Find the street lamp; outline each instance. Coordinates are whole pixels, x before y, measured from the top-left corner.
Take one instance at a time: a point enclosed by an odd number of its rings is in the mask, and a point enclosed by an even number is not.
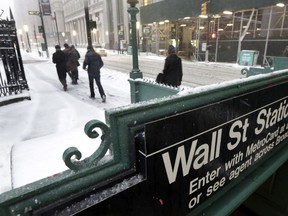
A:
[[[27,51],[30,52],[31,52],[31,47],[28,33],[29,29],[28,30],[28,25],[24,25],[23,28],[26,33],[28,48],[27,46]]]
[[[136,24],[137,20],[136,18],[136,14],[139,13],[139,9],[135,7],[138,2],[138,0],[127,0],[127,3],[130,4],[130,8],[128,8],[128,12],[130,15],[131,20],[132,36],[132,50],[133,64],[133,68],[131,72],[130,73],[130,78],[132,79],[143,78],[143,74],[142,73],[139,69],[138,58],[137,39]]]
[[[140,26],[140,22],[138,21],[136,22],[137,34],[137,47],[139,52],[140,46],[140,39],[139,34]],[[140,54],[140,52],[137,53]]]

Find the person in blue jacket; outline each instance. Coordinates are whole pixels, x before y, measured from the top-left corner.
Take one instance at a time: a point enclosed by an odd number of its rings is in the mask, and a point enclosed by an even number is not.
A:
[[[95,98],[94,85],[94,79],[98,87],[99,93],[102,99],[102,102],[106,102],[106,97],[105,93],[101,84],[100,77],[100,70],[103,66],[104,64],[101,57],[98,53],[96,53],[92,45],[88,45],[87,48],[87,52],[85,56],[85,59],[83,63],[83,68],[85,71],[87,66],[88,66],[88,70],[87,68],[89,81],[90,93],[90,98]]]

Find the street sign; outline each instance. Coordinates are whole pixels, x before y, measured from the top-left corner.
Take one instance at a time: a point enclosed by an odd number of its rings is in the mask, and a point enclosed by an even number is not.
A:
[[[243,178],[245,172],[252,169],[259,161],[270,156],[275,151],[285,144],[284,140],[288,138],[288,115],[287,92],[288,88],[287,83],[267,87],[221,101],[180,113],[145,124],[145,140],[146,146],[142,148],[141,155],[145,155],[146,173],[146,181],[149,181],[149,188],[154,191],[154,196],[163,201],[162,212],[168,212],[172,215],[186,215],[199,205],[207,200],[233,181]]]
[[[31,15],[40,15],[40,11],[28,11],[28,14]]]

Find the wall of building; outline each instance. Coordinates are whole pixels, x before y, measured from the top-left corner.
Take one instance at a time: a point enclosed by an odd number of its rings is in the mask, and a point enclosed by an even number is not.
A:
[[[37,1],[29,0],[25,1],[20,1],[14,4],[14,6],[12,10],[13,15],[16,22],[17,31],[19,36],[19,43],[23,45],[22,47],[23,49],[27,49],[28,44],[27,39],[29,38],[30,43],[32,47],[32,48],[36,48],[36,43],[34,31],[34,27],[35,25],[36,32],[36,36],[37,40],[39,43],[43,42],[42,36],[39,32],[37,27],[41,25],[41,21],[39,16],[37,15],[29,15],[28,12],[31,11],[39,11],[39,6]],[[27,26],[28,31],[26,33],[24,26]]]
[[[201,1],[182,0],[176,4],[170,0],[164,0],[164,1],[153,3],[140,7],[141,19],[144,28],[149,28],[153,22],[153,26],[158,26],[154,32],[161,32],[161,23],[168,21],[170,25],[170,33],[168,34],[170,38],[165,40],[170,42],[176,41],[175,45],[178,51],[187,58],[191,58],[191,51],[194,59],[203,60],[206,51],[201,48],[205,45],[212,45],[209,51],[209,59],[220,61],[237,62],[238,60],[240,51],[244,49],[257,50],[260,52],[259,63],[263,62],[267,55],[280,55],[282,51],[281,47],[285,47],[288,40],[288,32],[287,5],[284,7],[276,7],[278,1],[270,0],[243,1],[239,2],[235,0],[218,0],[220,1],[211,0],[207,7],[207,11],[209,18],[203,19],[199,17],[201,10]],[[146,39],[151,41],[152,49],[157,53],[159,49],[163,49],[161,38],[155,33],[149,35]],[[278,52],[273,50],[269,44],[277,44]],[[231,10],[231,15],[224,14],[223,10]],[[216,38],[211,38],[212,33],[217,34]],[[281,2],[288,4],[287,0]]]
[[[85,14],[84,7],[84,0],[50,0],[51,11],[51,15],[43,17],[48,46],[53,46],[57,44],[63,45],[65,43],[73,44],[79,47],[86,47],[88,43],[87,40],[87,35]],[[108,49],[117,49],[120,40],[124,40],[126,44],[130,44],[129,16],[127,11],[128,6],[126,1],[102,0],[87,0],[88,4],[90,20],[97,23],[97,28],[91,32],[92,45],[100,45]],[[38,41],[37,46],[41,47],[41,43],[45,43],[44,42],[42,33],[38,31],[38,26],[41,26],[41,20],[39,16],[28,15],[28,11],[39,11],[39,0],[28,0],[26,1],[17,1],[17,3],[13,9],[17,26],[17,29],[22,30],[22,36],[25,47],[27,46],[26,34],[23,28],[24,25],[28,25],[28,33],[31,43],[36,47],[34,36],[34,25],[36,30],[36,34]],[[140,26],[138,32],[142,32],[141,27]]]

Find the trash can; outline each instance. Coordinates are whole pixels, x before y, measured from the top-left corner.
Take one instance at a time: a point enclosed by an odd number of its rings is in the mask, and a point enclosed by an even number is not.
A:
[[[257,64],[257,60],[259,55],[259,51],[255,50],[242,50],[240,53],[239,65],[249,66],[253,66]]]

